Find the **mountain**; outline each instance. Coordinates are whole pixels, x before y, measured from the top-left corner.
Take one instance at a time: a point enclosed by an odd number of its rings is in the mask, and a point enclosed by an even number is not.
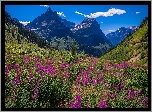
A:
[[[56,11],[53,12],[50,7],[49,7],[46,12],[42,14],[36,18],[31,22],[28,24],[27,24],[26,28],[27,28],[34,31],[39,37],[44,39],[50,42],[51,38],[54,38],[55,36],[60,37],[68,37],[66,36],[74,37],[73,34],[68,27],[61,22],[61,18],[58,15]]]
[[[61,22],[69,28],[72,29],[75,27],[75,23],[68,21],[65,19],[61,19]]]
[[[112,44],[111,43],[106,37],[100,28],[100,26],[96,20],[87,18],[83,20],[80,24],[75,27],[74,28],[75,24],[71,22],[66,20],[59,17],[56,11],[53,12],[50,7],[49,7],[46,12],[42,14],[36,18],[31,22],[25,26],[27,28],[33,31],[37,34],[37,36],[43,39],[48,41],[54,48],[62,50],[70,50],[71,46],[73,43],[80,47],[78,47],[78,51],[80,54],[83,50],[85,54],[86,54],[99,57],[100,56],[104,53],[106,52],[106,50],[110,48],[111,48]],[[80,28],[78,27],[83,26],[83,28],[78,30],[75,30],[75,28]],[[107,49],[104,45],[103,49],[102,47],[101,49],[101,44],[107,45]]]
[[[119,44],[121,40],[123,40],[128,36],[134,33],[139,27],[137,26],[133,26],[131,27],[127,27],[129,28],[122,27],[118,29],[114,32],[108,33],[106,36],[113,44],[115,46]]]
[[[106,44],[110,46],[108,47],[112,47],[112,44],[107,38],[100,28],[100,26],[96,20],[97,19],[91,18],[85,18],[83,21],[74,28],[72,30],[76,39],[83,44],[86,44],[90,46],[99,46],[101,44]]]
[[[100,58],[102,59],[113,60],[115,60],[119,62],[125,61],[143,65],[147,66],[148,62],[148,18],[145,18],[141,23],[140,27],[139,28],[135,33],[129,36],[122,41],[118,46],[113,49],[112,49]]]

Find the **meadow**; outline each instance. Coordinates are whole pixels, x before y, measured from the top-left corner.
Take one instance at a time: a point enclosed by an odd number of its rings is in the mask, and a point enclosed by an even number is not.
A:
[[[5,55],[5,107],[8,108],[148,108],[148,70],[147,66],[142,66],[140,65],[123,62],[118,63],[117,61],[113,60],[107,60],[99,58],[91,57],[87,55],[82,54],[78,54],[72,55],[71,52],[40,48],[35,46],[35,52],[29,44],[13,44],[7,43],[5,47],[6,50]],[[29,49],[25,48],[29,46]],[[33,51],[29,52],[29,50],[33,50]]]

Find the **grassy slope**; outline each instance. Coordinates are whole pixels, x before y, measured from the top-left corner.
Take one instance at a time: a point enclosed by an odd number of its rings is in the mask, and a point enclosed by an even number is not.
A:
[[[148,20],[147,20],[144,25],[140,28],[132,35],[126,38],[124,42],[123,42],[115,48],[113,49],[109,52],[102,56],[101,59],[116,60],[118,62],[125,61],[132,62],[137,64],[141,64],[142,65],[147,66],[148,62],[148,34],[147,36],[148,32]],[[147,39],[146,41],[141,41],[144,40]]]

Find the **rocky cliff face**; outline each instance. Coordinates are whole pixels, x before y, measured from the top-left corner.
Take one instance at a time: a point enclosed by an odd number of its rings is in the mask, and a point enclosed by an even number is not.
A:
[[[61,19],[61,22],[69,28],[72,29],[75,27],[75,23],[68,21],[65,19]]]
[[[119,44],[121,40],[123,40],[129,35],[134,33],[139,27],[137,26],[133,26],[131,27],[127,27],[129,28],[122,27],[118,29],[114,32],[112,32],[106,35],[109,40],[114,44],[112,45],[116,45],[115,46]]]
[[[50,7],[49,7],[45,13],[41,14],[41,16],[39,16],[36,18],[30,23],[25,27],[30,28],[28,29],[33,30],[39,37],[49,41],[52,39],[50,38],[56,37],[54,36],[61,37],[66,37],[68,36],[73,37],[73,35],[69,28],[61,22],[61,18],[58,15],[56,11],[53,12]]]
[[[107,38],[100,28],[100,26],[96,20],[97,19],[85,18],[84,20],[73,29],[72,30],[74,34],[74,35],[76,38],[77,39],[82,43],[85,44],[92,46],[97,46],[101,43],[102,44],[109,43],[107,44],[111,45],[111,43]]]

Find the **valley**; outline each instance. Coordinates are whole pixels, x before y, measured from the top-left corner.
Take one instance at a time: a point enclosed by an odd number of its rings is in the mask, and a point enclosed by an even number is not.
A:
[[[5,10],[5,108],[148,108],[148,57],[148,17],[145,17],[139,26],[133,26],[127,28],[123,26],[114,32],[108,33],[106,36],[100,28],[100,25],[96,19],[88,18],[84,18],[79,24],[75,25],[76,24],[58,16],[57,12],[48,7],[46,11],[31,22],[24,26],[19,22],[18,18],[14,18]]]

